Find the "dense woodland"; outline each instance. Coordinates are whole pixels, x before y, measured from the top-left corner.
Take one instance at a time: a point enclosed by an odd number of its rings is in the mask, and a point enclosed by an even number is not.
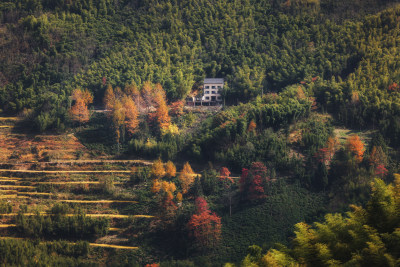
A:
[[[0,113],[4,116],[19,116],[21,133],[73,134],[96,156],[106,154],[116,158],[153,160],[153,166],[133,169],[127,186],[133,190],[140,204],[133,209],[153,212],[157,218],[153,222],[135,221],[126,235],[140,245],[139,253],[112,252],[93,255],[86,242],[107,235],[110,223],[107,219],[85,217],[85,211],[72,205],[54,205],[47,217],[38,212],[29,217],[20,212],[15,220],[17,232],[30,240],[1,240],[0,261],[6,265],[39,265],[30,255],[38,255],[42,265],[95,265],[100,257],[103,265],[115,264],[161,266],[289,266],[367,265],[372,262],[380,266],[397,266],[399,262],[399,214],[400,98],[400,7],[395,0],[340,1],[330,0],[208,0],[164,1],[140,0],[18,0],[0,2]],[[185,97],[200,94],[204,77],[225,78],[224,107],[192,108],[185,106]],[[104,181],[99,196],[113,195],[113,182]],[[344,128],[353,134],[341,135]],[[10,213],[5,203],[0,208]]]

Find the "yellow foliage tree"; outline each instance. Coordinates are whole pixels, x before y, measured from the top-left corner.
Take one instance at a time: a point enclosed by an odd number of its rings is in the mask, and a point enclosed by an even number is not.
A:
[[[157,179],[153,181],[153,185],[151,189],[151,192],[155,194],[159,193],[162,187],[162,186],[161,182]]]
[[[167,194],[168,198],[172,200],[173,198],[173,192],[177,191],[176,190],[176,185],[172,182],[162,181],[161,188],[166,194]]]
[[[165,169],[166,174],[168,178],[171,178],[176,176],[176,168],[173,162],[172,161],[168,161],[166,164]]]
[[[103,100],[104,105],[106,110],[112,110],[114,105],[115,99],[115,95],[113,89],[111,85],[108,85],[108,86],[105,92]]]
[[[190,188],[190,186],[194,181],[195,178],[194,173],[189,163],[190,162],[186,162],[179,176],[179,180],[180,180],[183,191],[183,193],[187,193]]]
[[[160,158],[153,163],[151,170],[151,174],[153,178],[158,179],[162,178],[165,174],[165,169],[162,161],[161,160]]]
[[[119,143],[121,133],[120,131],[120,127],[124,124],[125,120],[125,111],[122,104],[119,100],[116,100],[113,106],[112,115],[112,120],[115,130],[117,143]]]

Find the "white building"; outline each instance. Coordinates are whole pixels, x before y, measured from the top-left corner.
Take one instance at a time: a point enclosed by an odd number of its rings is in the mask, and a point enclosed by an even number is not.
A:
[[[224,79],[222,78],[205,78],[204,81],[203,90],[203,94],[204,92],[202,99],[203,102],[213,102],[222,103],[223,99],[222,98],[222,92],[224,84]]]
[[[222,78],[205,78],[204,80],[203,91],[203,95],[201,96],[202,95],[195,97],[188,97],[187,100],[187,104],[196,106],[197,105],[215,105],[222,104],[223,100],[222,95],[224,84],[224,79]]]

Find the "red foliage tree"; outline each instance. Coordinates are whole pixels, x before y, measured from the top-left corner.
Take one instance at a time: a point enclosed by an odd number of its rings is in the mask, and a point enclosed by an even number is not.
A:
[[[213,246],[219,241],[221,234],[221,218],[216,215],[209,210],[207,203],[204,198],[200,197],[196,199],[196,213],[192,215],[187,227],[190,229],[191,233],[196,240],[199,245],[204,248],[208,248]]]
[[[243,168],[241,177],[239,181],[240,185],[240,190],[245,198],[245,199],[249,200],[253,200],[262,199],[266,197],[264,190],[265,183],[269,180],[267,173],[267,169],[263,163],[259,162],[254,162],[251,166],[250,170]]]
[[[379,164],[375,169],[375,175],[376,175],[382,178],[387,175],[388,171],[383,164]]]
[[[396,91],[400,88],[399,84],[398,84],[394,82],[390,85],[389,84],[388,90],[391,91]]]

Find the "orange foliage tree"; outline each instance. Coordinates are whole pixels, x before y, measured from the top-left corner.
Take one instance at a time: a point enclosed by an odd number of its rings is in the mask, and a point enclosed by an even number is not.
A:
[[[248,126],[247,132],[253,132],[255,131],[257,126],[255,122],[253,121],[255,120],[251,120],[251,121]]]
[[[168,128],[170,124],[171,120],[169,115],[168,112],[168,108],[165,100],[161,93],[158,93],[156,97],[156,101],[158,105],[156,113],[156,116],[159,128],[161,129],[159,130],[164,130]]]
[[[83,100],[77,100],[74,105],[73,105],[69,111],[70,118],[74,121],[81,123],[84,123],[89,121],[89,111]]]
[[[183,113],[184,102],[180,100],[175,102],[174,102],[170,104],[170,114],[174,116],[180,117]]]
[[[125,126],[127,130],[130,134],[134,134],[139,126],[139,122],[138,118],[139,114],[137,110],[136,106],[134,102],[131,98],[127,97],[123,97],[123,105],[125,113]]]
[[[162,184],[161,184],[160,180],[156,179],[154,181],[153,179],[153,184],[151,190],[152,193],[156,193],[155,194],[160,192]]]
[[[348,136],[346,143],[346,147],[349,152],[353,154],[357,162],[361,162],[363,158],[364,150],[364,145],[362,141],[360,139],[358,135],[353,135],[349,137]]]
[[[176,201],[179,203],[181,203],[183,199],[182,193],[178,192],[176,196]]]
[[[194,181],[195,178],[194,173],[189,163],[190,162],[186,162],[179,176],[179,181],[181,182],[182,190],[183,188],[183,193],[187,193],[190,188],[190,186]]]
[[[162,178],[165,174],[165,170],[164,165],[160,158],[154,162],[151,168],[151,174],[153,178],[158,179]]]
[[[75,100],[75,104],[70,108],[69,113],[70,116],[72,120],[81,123],[79,124],[84,123],[89,121],[89,111],[87,105],[93,102],[93,97],[92,95],[87,89],[83,90],[79,89],[75,89],[72,93],[72,100]]]
[[[220,180],[228,180],[232,182],[233,183],[234,181],[233,180],[230,176],[231,173],[227,167],[222,167],[220,171]]]
[[[161,186],[162,191],[163,191],[169,200],[172,200],[173,198],[173,194],[176,190],[176,186],[175,183],[172,182],[162,181]]]
[[[173,162],[172,161],[168,161],[165,166],[166,177],[167,176],[169,178],[175,177],[176,175],[176,168]]]
[[[105,107],[105,109],[109,110],[113,109],[114,104],[115,100],[115,96],[114,91],[111,85],[108,85],[108,86],[105,92],[103,100],[103,103]]]
[[[144,99],[145,104],[149,111],[149,107],[153,105],[154,101],[153,93],[153,89],[151,84],[150,81],[146,81],[143,85],[141,91],[143,101]]]
[[[212,247],[217,244],[220,239],[221,235],[221,218],[214,213],[209,210],[207,203],[204,198],[198,197],[196,200],[196,213],[192,215],[187,227],[191,230],[191,233],[199,245],[203,248],[208,248]]]

